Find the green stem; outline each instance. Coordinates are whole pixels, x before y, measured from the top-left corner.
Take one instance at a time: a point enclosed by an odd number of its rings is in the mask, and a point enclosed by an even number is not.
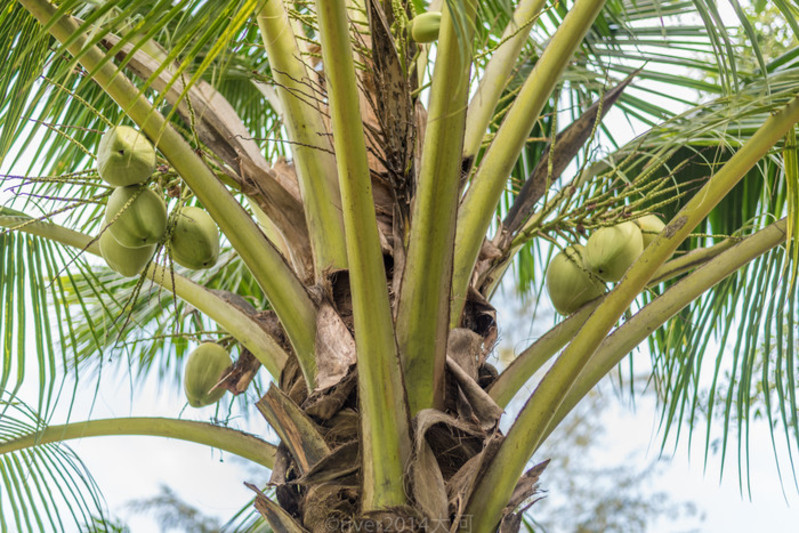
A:
[[[538,448],[564,398],[599,345],[612,327],[660,266],[709,212],[735,185],[785,134],[799,119],[799,98],[794,98],[784,109],[768,118],[752,137],[691,199],[629,269],[621,281],[589,318],[583,327],[556,361],[519,414],[502,445],[478,484],[467,506],[467,514],[475,514],[478,505],[481,512],[476,518],[479,530],[491,528],[498,522],[502,511],[534,450]]]
[[[519,94],[476,171],[460,209],[458,216],[450,323],[453,327],[458,325],[475,263],[509,175],[523,148],[527,138],[543,107],[569,61],[604,4],[604,0],[576,0],[520,90]]]
[[[516,357],[513,361],[500,375],[487,391],[500,407],[505,408],[525,383],[554,355],[569,342],[582,326],[585,321],[601,302],[601,299],[597,299],[566,318],[550,330]]]
[[[149,138],[155,140],[157,146],[185,181],[214,219],[250,270],[269,300],[291,341],[309,388],[315,383],[316,369],[315,355],[316,309],[302,284],[276,248],[271,244],[251,218],[177,131],[172,128],[139,91],[111,62],[104,62],[104,53],[97,46],[82,51],[86,38],[81,35],[68,48],[69,52],[80,57],[80,62],[93,78],[123,109],[126,114],[139,125]],[[56,11],[55,7],[45,0],[18,0],[44,25],[51,21]],[[49,32],[62,43],[71,39],[79,28],[68,16],[62,16],[49,27]]]
[[[317,0],[316,4],[322,45],[324,69],[327,80],[333,131],[344,218],[357,354],[363,464],[363,512],[406,504],[404,468],[410,452],[409,425],[388,295],[387,280],[380,247],[351,46],[345,3]]]
[[[691,274],[682,279],[624,323],[604,340],[583,370],[566,396],[546,430],[545,439],[582,398],[636,346],[646,339],[649,335],[706,291],[740,268],[766,252],[786,241],[787,219],[781,220],[740,241]]]
[[[100,251],[98,241],[92,242],[92,238],[80,232],[52,223],[35,220],[24,213],[0,207],[0,226],[5,228],[9,231],[21,231],[67,245],[100,256]]]
[[[404,270],[397,316],[397,340],[402,358],[407,393],[411,416],[424,408],[441,407],[446,353],[455,229],[461,171],[460,161],[470,68],[470,54],[466,48],[471,44],[472,33],[458,37],[449,10],[445,9],[442,15],[438,52],[430,98],[430,106],[423,147],[417,191],[414,199],[408,251]],[[465,7],[468,20],[473,21],[476,5],[470,0]]]
[[[515,10],[500,40],[501,44],[493,53],[484,71],[478,86],[469,103],[466,121],[463,158],[473,158],[477,154],[492,117],[496,105],[508,81],[508,77],[515,66],[522,48],[527,40],[532,24],[547,0],[521,0]]]
[[[145,275],[168,290],[174,290],[176,295],[208,316],[230,333],[262,363],[273,377],[277,378],[289,357],[282,347],[253,320],[247,315],[218,296],[179,274],[172,275],[169,270],[153,262]],[[85,234],[54,224],[43,222],[34,222],[28,217],[20,214],[8,215],[8,210],[0,209],[0,226],[19,230],[101,256],[98,242]]]
[[[282,117],[292,148],[292,153],[301,193],[305,207],[305,214],[312,245],[316,277],[320,279],[329,269],[346,269],[346,251],[339,190],[335,168],[335,158],[330,151],[330,143],[319,106],[315,100],[322,98],[313,91],[315,84],[311,79],[303,62],[290,19],[281,0],[269,0],[263,3],[256,17],[276,85],[276,90],[284,113]]]
[[[692,250],[677,258],[670,260],[657,269],[648,283],[651,286],[672,278],[701,266],[713,259],[723,252],[734,246],[741,241],[741,237],[730,237],[719,243],[710,247]]]
[[[271,469],[273,468],[276,450],[275,446],[253,435],[232,429],[201,422],[152,417],[122,418],[103,419],[49,426],[40,431],[0,443],[0,455],[19,450],[50,443],[86,437],[136,435],[157,436],[182,440],[205,445],[229,452]]]
[[[603,296],[563,320],[518,355],[514,360],[499,376],[489,389],[489,393],[500,407],[505,407],[536,371],[571,340],[594,309],[602,302]],[[678,258],[668,261],[657,270],[647,285],[650,287],[677,276],[706,263],[742,240],[730,238],[711,247],[693,250]]]

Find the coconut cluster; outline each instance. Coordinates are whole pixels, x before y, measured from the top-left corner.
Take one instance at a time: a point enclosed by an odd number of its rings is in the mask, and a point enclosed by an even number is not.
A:
[[[598,228],[590,237],[585,247],[579,244],[567,247],[553,258],[548,267],[546,277],[546,286],[554,307],[561,315],[570,315],[588,302],[600,296],[605,290],[605,282],[618,282],[647,245],[664,229],[664,224],[656,215],[648,215],[637,219],[621,223],[614,226]]]
[[[145,185],[156,168],[156,155],[154,147],[142,133],[128,126],[117,126],[107,131],[100,141],[97,154],[97,167],[100,177],[115,188],[108,201],[105,214],[105,226],[99,237],[101,254],[110,268],[125,277],[131,277],[139,275],[153,256],[156,244],[162,241],[167,233],[168,219],[166,204],[161,196]],[[184,267],[194,269],[209,268],[215,264],[219,253],[219,231],[209,214],[197,207],[182,207],[174,215],[175,222],[170,235],[168,248],[174,261]]]

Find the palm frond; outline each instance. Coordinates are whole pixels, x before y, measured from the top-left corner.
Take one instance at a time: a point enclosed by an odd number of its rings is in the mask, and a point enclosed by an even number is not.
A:
[[[611,154],[579,176],[567,175],[554,185],[550,198],[554,198],[557,191],[573,190],[556,205],[544,211],[550,221],[557,219],[568,220],[567,226],[554,228],[548,221],[549,227],[579,238],[582,230],[602,224],[599,220],[592,221],[582,216],[605,208],[618,216],[623,206],[627,217],[639,210],[658,212],[667,219],[676,213],[697,187],[725,162],[771,111],[783,105],[796,92],[792,85],[799,74],[794,68],[772,74],[768,94],[763,79],[753,82],[743,87],[735,97],[723,97],[695,107],[649,131]],[[774,151],[742,181],[708,218],[691,246],[706,245],[714,242],[713,235],[720,237],[732,234],[743,228],[748,232],[768,220],[753,220],[758,213],[766,213],[771,217],[785,216],[787,194],[780,151]],[[517,239],[519,244],[536,233],[527,228]],[[521,278],[520,285],[533,280]]]
[[[264,518],[254,507],[255,497],[240,508],[223,526],[223,530],[232,533],[271,533],[272,529]],[[274,491],[266,490],[267,495]]]
[[[233,340],[213,322],[181,299],[176,299],[169,290],[148,281],[143,283],[140,279],[124,279],[104,266],[94,266],[90,269],[68,274],[62,281],[66,287],[64,304],[72,317],[73,330],[67,350],[75,355],[74,365],[83,364],[98,371],[110,364],[112,368],[124,369],[131,375],[133,384],[138,385],[148,376],[154,375],[167,384],[181,387],[183,362],[189,348],[200,342],[212,340],[229,343]],[[223,250],[217,267],[205,271],[193,272],[172,266],[208,289],[228,292],[242,297],[256,309],[269,309],[265,297],[249,271],[238,257],[229,250]]]
[[[80,533],[131,533],[130,528],[120,521],[109,518],[93,516],[90,521],[82,526]]]
[[[720,454],[723,475],[726,457],[734,452],[742,490],[748,490],[749,433],[754,420],[767,419],[774,439],[784,439],[787,453],[774,451],[778,465],[788,461],[791,468],[781,468],[783,481],[788,471],[796,483],[796,470],[793,457],[798,450],[796,410],[796,340],[793,333],[795,327],[796,289],[781,274],[785,251],[779,247],[723,282],[716,291],[698,300],[650,339],[649,350],[653,359],[655,386],[662,401],[662,424],[665,446],[670,440],[676,446],[683,429],[687,430],[689,444],[697,432],[703,435],[706,463],[711,449]],[[734,441],[736,450],[730,450]]]
[[[0,529],[4,530],[37,532],[42,531],[68,531],[90,522],[92,516],[103,517],[105,512],[103,500],[98,487],[83,463],[66,445],[52,443],[0,455],[0,477],[4,481],[0,487]],[[9,401],[6,395],[0,403],[0,443],[34,432],[43,427],[43,423],[34,410],[17,400]]]
[[[49,241],[20,233],[3,231],[0,235],[0,268],[3,274],[0,280],[0,336],[3,346],[0,375],[0,390],[4,390],[13,398],[25,382],[35,383],[38,390],[38,413],[46,419],[53,408],[66,363],[66,353],[58,357],[57,345],[67,345],[70,334],[70,323],[64,324],[61,319],[65,312],[62,296],[62,287],[56,280],[66,263],[81,264],[83,260]],[[6,214],[0,210],[0,216]]]
[[[571,175],[557,183],[539,205],[540,227],[519,238],[517,244],[528,242],[516,262],[515,278],[521,290],[541,289],[550,244],[531,237],[547,236],[559,243],[584,240],[585,230],[640,212],[655,211],[668,220],[718,168],[722,166],[772,111],[796,95],[797,70],[788,53],[775,58],[765,56],[750,63],[758,69],[744,70],[744,64],[707,76],[700,84],[681,83],[678,77],[667,81],[694,90],[713,85],[717,98],[678,114],[606,156],[599,165],[585,165],[601,156],[603,137],[598,137],[577,160]],[[784,250],[775,251],[713,289],[649,339],[656,379],[663,401],[663,427],[666,438],[677,441],[687,427],[689,443],[703,416],[708,419],[705,435],[707,449],[714,445],[719,420],[722,428],[718,437],[724,460],[737,442],[737,458],[743,488],[747,470],[747,432],[755,413],[767,413],[777,439],[782,430],[790,450],[796,450],[794,410],[794,338],[786,336],[784,326],[795,313],[795,290],[784,276]],[[729,236],[744,236],[789,213],[789,185],[794,183],[783,164],[783,148],[778,146],[763,159],[705,220],[681,250],[711,245]],[[632,87],[617,103],[629,115],[641,118],[645,109],[657,117],[659,110],[643,106]],[[640,297],[643,304],[662,291],[661,287]],[[716,45],[725,47],[724,36],[718,34]],[[641,77],[652,75],[656,69],[643,69]],[[736,87],[731,95],[724,83]],[[603,223],[601,213],[611,217]]]

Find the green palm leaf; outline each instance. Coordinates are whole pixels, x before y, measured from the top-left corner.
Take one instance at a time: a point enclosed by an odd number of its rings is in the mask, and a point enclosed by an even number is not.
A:
[[[231,342],[231,338],[214,323],[182,300],[174,298],[168,289],[137,279],[123,279],[109,269],[95,267],[70,275],[64,302],[68,311],[73,313],[76,324],[68,351],[75,354],[75,364],[85,364],[98,370],[105,365],[127,370],[134,378],[134,385],[154,374],[171,386],[181,387],[184,360],[190,345],[209,340]],[[240,259],[229,251],[222,253],[218,267],[205,271],[191,273],[180,269],[191,278],[207,288],[239,295],[256,309],[269,309],[265,297]]]
[[[0,335],[3,344],[2,369],[0,373],[0,389],[14,397],[23,385],[34,377],[38,390],[38,413],[46,419],[53,408],[54,395],[62,380],[66,354],[56,358],[55,344],[66,345],[69,334],[60,320],[55,320],[64,314],[61,286],[51,281],[64,263],[64,251],[46,240],[22,234],[2,232],[0,236],[0,263],[3,273],[0,289]],[[73,260],[74,256],[68,256],[68,260]]]
[[[0,531],[63,531],[71,529],[70,522],[76,527],[89,522],[92,516],[104,517],[104,505],[97,486],[88,470],[70,448],[62,444],[46,444],[33,448],[0,455],[0,477],[3,481],[0,491]],[[5,397],[0,405],[0,443],[32,433],[43,427],[43,421],[37,416],[36,411],[17,401],[8,402]]]
[[[175,63],[170,84],[180,80],[185,82],[184,94],[196,80],[205,79],[222,89],[224,95],[232,97],[235,104],[248,103],[240,108],[246,125],[250,126],[254,136],[264,138],[273,130],[275,115],[263,112],[263,100],[251,80],[258,76],[269,76],[261,55],[249,53],[259,38],[255,27],[240,20],[231,26],[228,22],[239,14],[251,11],[251,0],[229,3],[209,3],[197,1],[182,1],[172,6],[170,2],[143,0],[97,5],[73,0],[61,4],[60,11],[70,12],[92,31],[91,45],[102,41],[106,32],[124,34],[110,51],[120,50],[130,42],[136,51],[146,45],[145,39],[152,39],[168,52],[164,58],[163,67]],[[12,83],[0,101],[0,110],[6,110],[2,122],[0,161],[7,157],[12,144],[30,143],[33,134],[19,119],[24,116],[51,127],[37,142],[40,148],[32,159],[49,161],[49,172],[57,175],[91,166],[90,155],[108,124],[117,123],[122,115],[116,104],[79,69],[75,68],[75,60],[39,30],[34,19],[20,5],[13,5],[0,21],[1,32],[16,35],[16,40],[9,40],[4,56],[2,79]],[[160,102],[160,96],[148,89],[156,74],[141,81],[141,90]],[[224,49],[246,51],[234,55]],[[18,153],[11,160],[12,164],[22,154]],[[101,24],[100,32],[93,23]],[[127,65],[129,55],[121,64]]]

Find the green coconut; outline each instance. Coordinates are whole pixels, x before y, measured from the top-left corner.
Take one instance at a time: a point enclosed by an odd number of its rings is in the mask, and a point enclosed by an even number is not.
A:
[[[136,248],[128,248],[121,245],[117,241],[108,230],[101,232],[98,242],[102,256],[109,267],[116,272],[125,277],[131,277],[138,276],[147,264],[154,252],[155,248],[154,244]]]
[[[604,281],[613,282],[619,281],[629,267],[643,251],[643,240],[641,232],[637,225],[629,221],[610,227],[604,227],[597,230],[591,235],[587,243],[584,257],[586,266],[595,274]]]
[[[441,12],[435,11],[430,11],[418,15],[409,21],[409,29],[412,39],[419,43],[429,43],[437,40],[438,38],[441,22]]]
[[[107,131],[103,136],[99,144],[97,156],[97,168],[101,178],[110,184],[117,187],[129,186],[143,183],[152,175],[156,166],[156,156],[154,148],[145,136],[140,132],[128,126],[117,126]]]
[[[170,252],[173,260],[180,265],[190,269],[199,269],[210,268],[216,263],[219,252],[219,234],[216,224],[207,212],[197,207],[184,207],[179,211],[170,242]]]
[[[646,248],[661,232],[665,227],[665,225],[659,217],[653,214],[649,214],[634,220],[634,223],[640,228],[642,235],[644,248]]]
[[[147,187],[139,186],[117,187],[108,199],[105,217],[106,223],[110,225],[109,230],[115,239],[122,245],[129,248],[134,248],[146,246],[159,242],[166,230],[167,216],[166,207],[162,198]]]
[[[568,315],[574,312],[588,302],[602,295],[605,290],[605,285],[597,278],[591,274],[584,264],[583,259],[585,248],[580,245],[574,245],[566,248],[555,256],[549,264],[546,275],[546,287],[554,307],[561,315]]]
[[[197,408],[213,404],[221,399],[227,389],[221,387],[213,388],[222,377],[224,372],[232,365],[232,360],[227,351],[217,343],[201,343],[188,357],[184,372],[184,391],[189,404],[193,407]]]

